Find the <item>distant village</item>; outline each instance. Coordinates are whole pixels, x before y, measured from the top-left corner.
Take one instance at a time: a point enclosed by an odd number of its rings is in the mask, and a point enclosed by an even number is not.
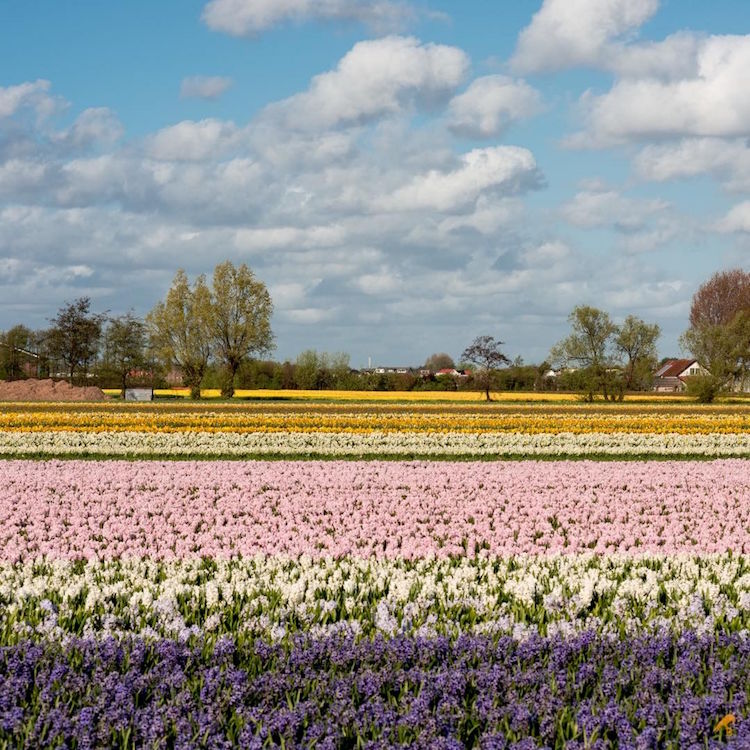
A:
[[[689,378],[699,375],[706,375],[707,371],[693,358],[667,358],[661,362],[657,369],[653,373],[652,391],[678,393],[687,391]],[[459,380],[467,380],[471,375],[471,369],[457,369],[453,367],[448,367],[437,370],[422,367],[418,368],[409,366],[378,366],[369,368],[364,368],[359,372],[376,375],[409,375],[425,378],[451,378]],[[542,377],[546,385],[545,390],[554,390],[556,383],[561,375],[576,372],[576,368],[567,368],[555,369],[551,368],[545,370]]]

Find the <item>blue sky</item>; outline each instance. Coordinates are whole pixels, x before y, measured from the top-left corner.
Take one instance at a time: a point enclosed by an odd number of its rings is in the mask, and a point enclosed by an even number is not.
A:
[[[303,348],[350,352],[353,363],[419,364],[434,350],[458,355],[476,335],[490,334],[506,342],[505,353],[538,362],[567,331],[566,317],[575,304],[595,304],[619,320],[632,313],[662,326],[661,354],[677,355],[692,294],[715,270],[750,266],[750,166],[750,22],[740,0],[538,0],[516,3],[481,0],[180,0],[59,3],[52,0],[5,0],[0,13],[0,330],[19,322],[41,328],[63,302],[87,294],[96,309],[144,314],[163,297],[177,268],[208,275],[219,261],[245,262],[267,283],[275,303],[276,357],[293,359]]]

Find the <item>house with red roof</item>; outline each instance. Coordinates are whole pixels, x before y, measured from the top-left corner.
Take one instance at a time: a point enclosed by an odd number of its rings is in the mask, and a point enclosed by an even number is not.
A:
[[[654,373],[654,379],[653,390],[661,392],[681,392],[687,390],[687,384],[686,379],[690,377],[702,374],[706,374],[706,370],[694,359],[669,359],[663,363],[661,367]]]

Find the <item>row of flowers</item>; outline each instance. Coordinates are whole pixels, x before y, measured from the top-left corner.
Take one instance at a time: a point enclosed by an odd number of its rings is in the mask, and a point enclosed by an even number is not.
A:
[[[750,432],[697,434],[610,432],[526,434],[513,432],[330,432],[188,432],[0,431],[0,456],[60,456],[73,455],[98,457],[119,456],[152,458],[165,457],[237,457],[282,456],[303,457],[320,456],[365,458],[378,456],[435,457],[483,457],[494,458],[546,456],[552,457],[615,456],[655,457],[672,456],[720,457],[732,456],[750,457]]]
[[[482,402],[486,399],[483,391],[437,391],[421,390],[403,391],[278,389],[235,389],[234,396],[239,399],[282,399],[296,401],[309,401],[334,400],[338,401],[413,402],[444,402],[453,403]],[[579,402],[582,394],[556,391],[493,391],[491,395],[493,400],[503,402],[531,402],[538,403]],[[673,393],[666,394],[642,393],[631,393],[626,396],[627,402],[686,402],[693,401],[692,397],[685,394]],[[175,387],[163,389],[153,389],[154,397],[179,397],[188,398],[190,394],[190,387]],[[209,388],[201,388],[202,398],[217,398],[221,396],[221,389]],[[105,394],[112,396],[120,396],[121,389],[104,389]]]
[[[510,411],[497,409],[463,410],[360,409],[353,412],[319,408],[310,411],[253,409],[211,411],[206,409],[176,410],[152,409],[44,409],[9,411],[0,415],[0,430],[30,432],[66,431],[125,432],[273,433],[277,432],[360,433],[378,432],[477,433],[489,432],[531,435],[549,433],[583,434],[636,433],[693,435],[750,433],[750,412],[698,411],[646,412],[593,410],[589,411]]]
[[[0,559],[14,561],[37,557],[90,558],[151,557],[161,559],[206,556],[222,558],[271,552],[289,555],[345,555],[411,558],[487,552],[494,555],[594,552],[663,553],[750,552],[750,474],[743,459],[710,461],[619,462],[571,461],[524,462],[266,461],[167,462],[147,461],[48,461],[7,460],[0,462]]]
[[[221,561],[205,559],[161,563],[150,560],[98,562],[35,560],[16,565],[0,564],[0,645],[5,646],[30,638],[65,641],[74,636],[92,637],[129,636],[186,639],[199,635],[257,637],[272,643],[304,632],[320,638],[338,631],[363,637],[404,635],[455,638],[465,633],[504,634],[522,640],[534,635],[573,634],[586,630],[618,636],[642,632],[750,632],[750,558],[727,554],[702,557],[648,556],[634,559],[621,556],[527,556],[405,560],[283,558],[267,555]]]
[[[74,639],[65,644],[24,642],[0,650],[0,743],[7,747],[293,748],[390,747],[514,749],[565,747],[570,749],[747,747],[750,742],[750,720],[744,717],[750,697],[750,638],[730,633],[639,635],[623,640],[589,631],[575,636],[532,637],[525,640],[477,635],[457,639],[404,637],[361,639],[339,634],[324,638],[301,636],[285,644],[268,644],[252,639],[225,637],[210,645],[198,638],[189,641],[129,639]]]

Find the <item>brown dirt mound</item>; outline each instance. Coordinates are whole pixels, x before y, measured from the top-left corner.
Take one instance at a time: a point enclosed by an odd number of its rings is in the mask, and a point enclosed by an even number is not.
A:
[[[35,379],[13,381],[0,381],[0,401],[73,401],[80,402],[103,401],[108,398],[100,388],[91,386],[83,387],[72,386],[66,381],[54,381],[50,379],[39,380]]]

